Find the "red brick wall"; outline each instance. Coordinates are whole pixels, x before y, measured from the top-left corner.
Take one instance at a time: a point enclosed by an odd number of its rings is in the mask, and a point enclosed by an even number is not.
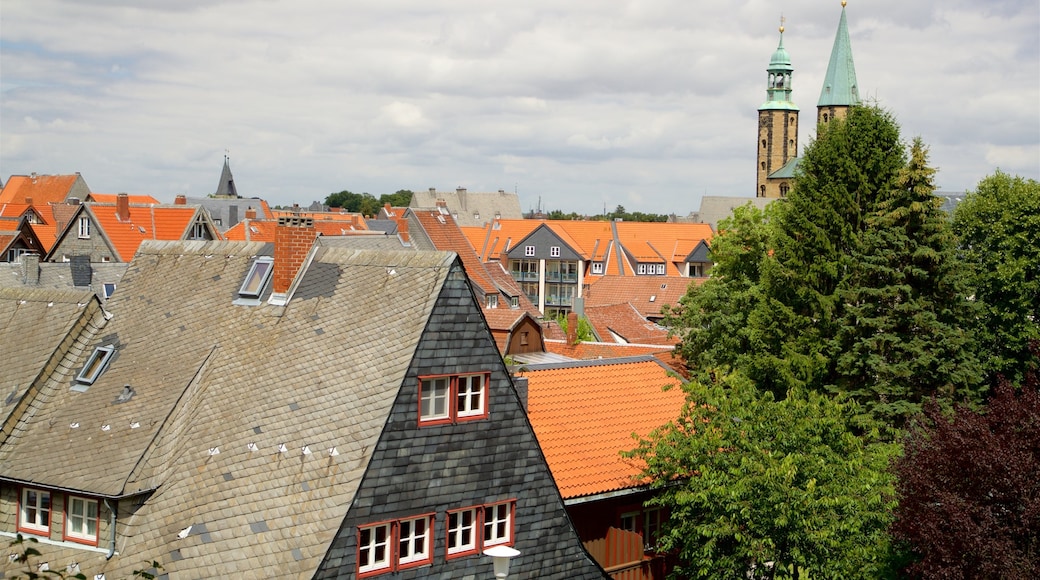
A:
[[[272,287],[273,293],[286,293],[313,244],[316,235],[312,218],[284,217],[279,219],[275,234],[274,265]]]

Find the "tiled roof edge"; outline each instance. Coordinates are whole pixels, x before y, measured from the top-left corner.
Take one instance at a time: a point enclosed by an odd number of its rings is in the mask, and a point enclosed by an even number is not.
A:
[[[525,364],[521,366],[527,371],[544,370],[551,370],[605,366],[624,364],[630,364],[642,362],[656,362],[657,360],[653,355],[640,355],[638,356],[585,360],[580,360],[571,362],[557,363]]]

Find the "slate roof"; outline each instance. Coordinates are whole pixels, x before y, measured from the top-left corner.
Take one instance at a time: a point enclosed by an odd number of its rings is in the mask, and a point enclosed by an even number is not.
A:
[[[0,377],[0,425],[5,425],[30,386],[46,377],[49,365],[57,365],[66,349],[70,348],[82,332],[88,335],[91,318],[99,311],[97,299],[89,292],[82,291],[20,288],[0,288],[0,357],[3,361]],[[103,320],[94,320],[95,325]]]
[[[508,219],[519,219],[523,217],[517,194],[500,190],[496,192],[470,192],[463,188],[458,188],[453,191],[416,190],[413,194],[409,207],[414,208],[436,207],[439,200],[444,202],[460,226],[482,226],[495,218]]]
[[[90,263],[90,285],[77,286],[77,280],[73,277],[72,270],[73,264],[60,262],[39,262],[39,280],[34,284],[26,284],[24,267],[22,263],[0,263],[0,288],[54,289],[71,290],[87,290],[104,299],[104,284],[114,284],[118,288],[120,282],[128,267],[128,263],[115,262],[105,263]]]
[[[658,276],[604,276],[594,282],[585,294],[585,307],[604,306],[625,303],[630,303],[642,316],[650,318],[658,318],[662,316],[662,305],[667,304],[673,306],[677,305],[679,300],[686,292],[690,284],[702,284],[705,278],[682,278]]]
[[[282,577],[308,577],[316,569],[350,505],[406,371],[437,294],[456,258],[448,252],[394,252],[318,247],[292,301],[285,308],[233,306],[232,300],[255,255],[264,251],[266,244],[233,242],[143,243],[109,308],[114,314],[94,345],[118,344],[117,356],[102,376],[83,394],[69,390],[69,379],[83,365],[86,352],[48,386],[48,403],[30,416],[0,450],[0,471],[5,478],[35,482],[105,496],[121,496],[158,489],[120,528],[121,554],[105,566],[109,575],[126,575],[143,560],[159,559],[172,577],[199,578],[245,573],[245,577],[267,577],[273,569]],[[136,392],[127,403],[113,404],[125,384]]]
[[[111,204],[115,204],[118,198],[118,194],[108,194],[91,192],[84,201],[89,202]],[[159,200],[150,195],[142,194],[128,194],[127,199],[130,204],[161,204]]]
[[[260,198],[221,198],[199,197],[186,197],[185,200],[187,205],[201,205],[208,212],[218,229],[222,233],[246,218],[245,213],[249,208],[256,210],[258,219],[274,219],[273,213],[268,203]]]
[[[528,414],[555,480],[565,500],[640,486],[638,462],[621,458],[620,452],[635,447],[634,433],[644,437],[653,429],[678,417],[684,400],[681,382],[652,356],[540,365],[525,365],[523,376],[528,379]],[[671,385],[671,390],[662,390],[665,385]]]

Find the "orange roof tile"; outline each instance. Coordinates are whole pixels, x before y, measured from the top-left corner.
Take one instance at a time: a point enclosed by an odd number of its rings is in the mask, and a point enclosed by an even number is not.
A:
[[[462,261],[469,279],[475,284],[486,294],[498,294],[498,289],[482,262],[459,227],[451,214],[442,214],[436,209],[410,208],[411,213],[417,220],[437,250],[446,250],[456,252]]]
[[[363,215],[359,213],[341,212],[307,212],[305,211],[297,212],[286,210],[270,210],[268,207],[266,211],[272,214],[271,219],[276,219],[280,217],[311,217],[316,224],[327,221],[346,222],[352,225],[354,230],[359,230],[368,229]]]
[[[277,220],[242,220],[227,230],[224,234],[224,239],[235,241],[274,242],[277,225]],[[382,236],[382,232],[375,232],[366,228],[351,229],[351,223],[340,221],[314,221],[315,235],[332,236],[361,235],[378,234]],[[247,226],[249,230],[247,235]]]
[[[56,226],[51,224],[29,224],[29,226],[40,242],[43,254],[45,254],[51,250],[56,242],[57,232]]]
[[[668,337],[668,331],[660,326],[649,321],[630,304],[626,302],[622,304],[599,306],[586,306],[585,311],[586,318],[596,331],[602,341],[611,342],[623,342],[616,339],[615,335],[625,342],[640,344],[655,344],[672,346],[678,342],[677,337]]]
[[[202,206],[176,205],[130,205],[130,219],[124,222],[118,219],[115,209],[115,204],[97,204],[83,205],[91,212],[95,221],[103,230],[121,261],[127,262],[133,257],[143,240],[183,240],[189,228]]]
[[[713,232],[708,224],[644,222],[616,222],[619,243],[639,263],[665,263],[668,277],[681,275],[673,262],[682,262],[701,240],[710,241]]]
[[[99,203],[114,204],[117,200],[118,194],[112,194],[96,193],[92,192],[85,201],[89,201]],[[129,204],[161,204],[159,200],[150,195],[145,195],[127,195]]]
[[[524,375],[528,380],[529,418],[561,494],[565,499],[609,492],[632,487],[639,484],[640,464],[620,457],[620,451],[632,449],[636,444],[631,435],[646,436],[655,428],[677,418],[685,399],[679,381],[658,361],[650,357],[641,357],[526,366]],[[662,389],[666,384],[674,387],[666,391]]]
[[[697,278],[666,276],[618,276],[605,276],[595,281],[585,293],[586,306],[590,307],[629,303],[645,317],[662,317],[662,305],[667,304],[675,306],[691,284],[702,284],[705,278]]]
[[[491,221],[486,228],[479,228],[485,231],[478,243],[473,243],[474,248],[484,261],[488,261],[492,259],[498,259],[502,253],[514,248],[518,243],[544,222],[533,220],[500,219]],[[472,234],[467,234],[468,238],[472,240]]]
[[[45,205],[50,202],[63,202],[80,175],[72,175],[34,175],[30,176],[18,175],[11,176],[0,193],[0,203],[7,203],[12,202],[25,203],[26,198],[31,199],[34,205]]]

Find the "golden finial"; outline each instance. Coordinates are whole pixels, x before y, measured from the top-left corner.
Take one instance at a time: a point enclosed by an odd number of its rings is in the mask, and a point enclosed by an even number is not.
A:
[[[780,21],[781,19],[781,24],[779,28],[779,32],[782,34],[784,32],[784,28],[785,18],[782,14]]]
[[[841,4],[843,8],[845,8],[847,3],[847,1],[846,0],[842,0]]]

